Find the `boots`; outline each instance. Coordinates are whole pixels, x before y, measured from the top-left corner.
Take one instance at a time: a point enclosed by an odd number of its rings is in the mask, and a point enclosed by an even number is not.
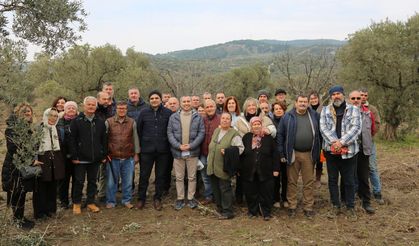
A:
[[[81,205],[79,204],[73,204],[73,213],[74,215],[78,215],[81,214]]]

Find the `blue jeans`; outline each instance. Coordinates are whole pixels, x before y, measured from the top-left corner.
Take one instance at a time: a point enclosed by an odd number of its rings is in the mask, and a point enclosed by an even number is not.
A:
[[[199,159],[204,165],[204,169],[200,170],[201,175],[204,185],[205,190],[204,191],[203,196],[204,194],[205,199],[212,199],[213,192],[212,189],[211,185],[211,181],[207,174],[207,156],[205,156],[201,155]]]
[[[122,204],[124,205],[131,202],[132,196],[132,183],[134,168],[134,161],[132,157],[125,159],[113,159],[106,167],[107,177],[106,200],[107,204],[116,205],[116,194],[118,187],[118,181],[121,176],[122,188]]]
[[[344,196],[347,208],[354,208],[355,204],[355,174],[357,159],[357,155],[349,159],[342,159],[340,155],[333,155],[329,152],[325,152],[326,162],[327,163],[328,181],[329,191],[331,199],[332,205],[337,207],[341,207],[341,203],[339,197],[339,187],[338,185],[339,173],[344,181],[345,196]]]
[[[369,163],[370,173],[369,171],[370,180],[372,188],[373,194],[381,194],[381,183],[379,173],[377,168],[377,164],[376,147],[375,143],[373,143],[372,148],[372,152],[369,158]]]

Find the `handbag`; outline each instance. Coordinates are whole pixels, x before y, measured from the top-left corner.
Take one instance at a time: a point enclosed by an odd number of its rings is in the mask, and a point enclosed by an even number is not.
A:
[[[42,168],[39,166],[34,166],[30,165],[26,166],[26,165],[19,168],[19,171],[21,175],[24,180],[31,179],[37,177],[39,177],[42,173]]]

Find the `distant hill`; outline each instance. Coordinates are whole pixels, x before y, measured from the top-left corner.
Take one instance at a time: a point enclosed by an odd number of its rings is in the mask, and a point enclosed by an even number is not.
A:
[[[166,58],[172,58],[184,60],[197,60],[230,59],[255,58],[260,57],[269,56],[291,50],[297,51],[298,53],[306,51],[316,52],[316,51],[325,49],[335,50],[345,44],[346,41],[327,39],[320,39],[310,40],[302,39],[300,40],[281,41],[279,40],[241,40],[231,41],[226,43],[213,45],[190,50],[183,50],[171,52],[163,54],[158,54],[154,57],[163,59]]]

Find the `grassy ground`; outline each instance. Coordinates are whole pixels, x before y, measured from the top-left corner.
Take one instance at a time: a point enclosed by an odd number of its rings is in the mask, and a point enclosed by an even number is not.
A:
[[[96,215],[83,210],[82,216],[73,216],[70,210],[59,210],[56,218],[37,222],[35,229],[30,232],[25,232],[15,228],[9,224],[10,212],[5,205],[5,192],[0,201],[0,245],[18,244],[35,245],[49,244],[54,245],[419,245],[419,211],[418,207],[419,197],[418,180],[419,172],[419,144],[391,144],[379,142],[378,147],[378,158],[383,187],[383,194],[387,205],[372,204],[376,209],[376,215],[367,215],[357,202],[358,222],[349,222],[343,214],[335,220],[327,220],[326,214],[330,206],[326,182],[327,174],[322,176],[323,184],[320,189],[315,191],[315,205],[316,217],[311,221],[304,217],[300,207],[295,219],[288,218],[285,209],[274,209],[274,219],[267,222],[260,219],[247,219],[245,207],[235,207],[237,216],[234,220],[218,221],[214,215],[214,205],[202,206],[194,210],[186,208],[178,212],[172,208],[175,198],[174,189],[164,201],[164,209],[160,212],[155,211],[149,202],[144,210],[130,210],[120,207],[111,210],[104,208]],[[26,214],[31,217],[31,201],[28,199]]]

